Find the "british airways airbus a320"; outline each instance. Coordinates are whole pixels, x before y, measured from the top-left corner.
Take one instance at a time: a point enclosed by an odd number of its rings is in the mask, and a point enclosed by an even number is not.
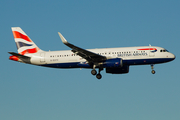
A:
[[[91,72],[92,75],[96,75],[97,80],[102,78],[102,75],[99,73],[104,69],[106,69],[106,73],[117,74],[121,74],[128,73],[129,71],[129,66],[134,65],[151,65],[152,73],[153,74],[155,74],[155,71],[153,69],[154,64],[164,63],[167,62],[171,61],[175,59],[175,55],[171,53],[165,49],[161,47],[151,46],[131,47],[115,48],[93,49],[83,49],[74,45],[70,43],[63,37],[61,33],[58,32],[59,35],[63,43],[67,46],[71,48],[71,50],[55,51],[44,51],[37,47],[37,46],[27,35],[20,27],[12,27],[12,30],[17,47],[19,53],[9,52],[12,56],[9,57],[10,60],[18,61],[19,62],[31,64],[40,66],[56,68],[88,68],[92,69]],[[98,69],[98,74],[96,70],[96,69]]]

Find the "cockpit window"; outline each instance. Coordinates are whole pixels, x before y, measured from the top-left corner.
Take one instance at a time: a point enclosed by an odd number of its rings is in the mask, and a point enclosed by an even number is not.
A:
[[[165,49],[161,49],[163,50],[160,50],[160,52],[169,52],[169,51]]]

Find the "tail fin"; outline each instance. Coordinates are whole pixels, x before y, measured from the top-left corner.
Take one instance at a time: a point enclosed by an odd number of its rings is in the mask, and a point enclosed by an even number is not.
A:
[[[30,53],[36,53],[40,50],[37,46],[28,36],[20,27],[13,27],[11,28],[13,33],[13,34],[16,44],[18,52],[18,53],[22,55]]]

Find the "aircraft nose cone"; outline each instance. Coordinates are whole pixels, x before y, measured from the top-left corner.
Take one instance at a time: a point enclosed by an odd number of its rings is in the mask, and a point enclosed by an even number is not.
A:
[[[173,61],[176,57],[175,55],[171,53],[172,54],[168,57],[172,58]]]
[[[176,57],[173,53],[173,61]]]

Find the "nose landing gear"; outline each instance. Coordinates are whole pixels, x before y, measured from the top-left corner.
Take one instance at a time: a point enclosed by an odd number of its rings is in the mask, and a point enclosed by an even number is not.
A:
[[[152,71],[150,72],[153,74],[155,74],[154,65],[152,63],[151,67]]]

